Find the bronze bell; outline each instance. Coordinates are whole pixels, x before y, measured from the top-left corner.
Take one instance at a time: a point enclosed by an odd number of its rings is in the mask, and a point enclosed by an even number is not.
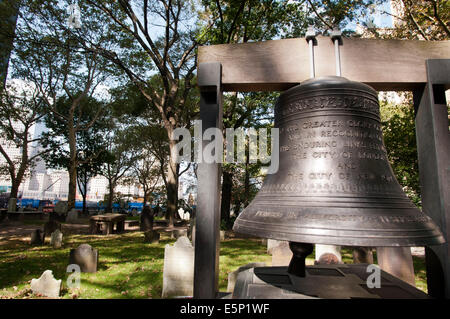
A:
[[[267,176],[261,189],[254,199],[238,217],[232,229],[237,232],[262,237],[301,243],[331,244],[349,246],[420,246],[442,244],[444,239],[439,229],[431,219],[415,207],[402,190],[389,164],[382,136],[377,91],[366,85],[336,75],[308,80],[282,93],[275,106],[275,127],[279,128],[280,143],[279,172]]]

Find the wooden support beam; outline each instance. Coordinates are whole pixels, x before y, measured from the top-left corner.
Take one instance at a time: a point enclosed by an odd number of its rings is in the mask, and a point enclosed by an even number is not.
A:
[[[309,78],[309,66],[308,45],[305,39],[301,38],[239,44],[233,44],[205,46],[199,48],[198,63],[219,62],[222,66],[222,82],[224,91],[271,91],[284,90],[297,84]],[[340,48],[342,76],[351,80],[363,82],[380,91],[395,90],[412,90],[422,87],[427,82],[425,62],[428,59],[441,59],[450,58],[450,41],[385,40],[352,38],[343,38],[343,44]],[[331,75],[335,75],[335,64],[333,43],[329,37],[317,36],[318,45],[315,47],[316,77]]]

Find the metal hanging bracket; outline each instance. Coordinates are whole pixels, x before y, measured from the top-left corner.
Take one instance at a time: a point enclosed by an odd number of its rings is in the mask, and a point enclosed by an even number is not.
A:
[[[310,78],[314,78],[315,76],[314,51],[314,46],[317,46],[316,32],[313,27],[314,26],[309,26],[305,35],[306,41],[308,42],[309,48],[310,68]]]
[[[336,74],[337,76],[341,76],[341,72],[340,55],[340,51],[339,46],[344,44],[343,43],[342,37],[342,33],[338,28],[334,28],[330,33],[331,39],[334,44],[335,50]]]

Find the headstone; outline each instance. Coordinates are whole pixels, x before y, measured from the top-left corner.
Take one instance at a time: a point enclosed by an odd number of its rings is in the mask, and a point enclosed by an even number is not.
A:
[[[74,207],[72,210],[68,212],[66,220],[67,223],[77,223],[78,221],[78,212]]]
[[[156,231],[152,230],[149,230],[144,232],[145,240],[145,242],[151,243],[151,244],[155,243],[159,243],[160,239],[160,233]]]
[[[24,212],[24,207],[19,207],[18,212]]]
[[[249,263],[245,265],[240,267],[236,270],[228,274],[228,279],[227,292],[233,292],[236,282],[239,273],[248,269],[256,267],[265,267],[266,265],[265,263],[261,262],[256,262],[254,263]]]
[[[15,198],[10,198],[8,202],[8,212],[16,212],[17,204],[17,199]]]
[[[316,244],[315,247],[315,263],[318,264],[342,264],[342,261],[341,250],[340,246]]]
[[[153,215],[150,208],[147,206],[145,206],[142,211],[140,218],[140,230],[143,231],[149,231],[153,229],[153,224],[154,220]]]
[[[183,208],[179,208],[178,212],[181,219],[186,220],[186,221],[190,220],[190,215],[189,211],[185,211]]]
[[[30,244],[34,246],[39,246],[44,244],[45,240],[45,233],[42,233],[40,229],[36,229],[31,233],[31,237]]]
[[[69,259],[69,264],[76,264],[80,266],[81,272],[92,273],[97,272],[98,256],[98,250],[93,248],[87,244],[83,244],[75,249],[71,249]]]
[[[63,215],[67,213],[68,211],[68,205],[67,201],[58,201],[55,205],[53,211],[59,215]]]
[[[276,247],[282,243],[287,243],[287,241],[281,241],[272,239],[268,239],[267,242],[267,253],[271,255],[272,253],[272,249]]]
[[[61,224],[58,222],[54,220],[50,220],[44,224],[44,231],[45,235],[50,235],[56,230],[60,230],[61,232]]]
[[[224,241],[225,239],[225,231],[224,230],[220,230],[220,241]]]
[[[292,252],[287,241],[282,241],[278,246],[274,247],[271,249],[272,255],[272,266],[288,266],[292,258]]]
[[[180,207],[178,210],[179,217],[182,219],[184,219],[184,209]]]
[[[45,270],[39,279],[31,279],[31,289],[33,293],[42,295],[48,297],[55,298],[59,297],[61,286],[61,280],[56,280],[53,275],[51,270]]]
[[[163,283],[162,298],[181,296],[193,296],[194,263],[194,249],[187,237],[183,236],[178,238],[178,239],[173,246],[167,245],[166,244],[165,249],[163,275]]]
[[[62,247],[63,239],[63,235],[61,231],[57,229],[51,234],[51,236],[50,243],[53,248],[60,248]]]

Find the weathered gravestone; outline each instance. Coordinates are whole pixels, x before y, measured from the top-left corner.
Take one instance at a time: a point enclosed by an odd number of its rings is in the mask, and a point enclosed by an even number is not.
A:
[[[272,249],[277,246],[284,242],[288,242],[286,241],[281,241],[272,239],[268,239],[267,242],[267,253],[271,255],[272,253]]]
[[[68,205],[67,201],[58,201],[55,205],[53,211],[59,215],[62,215],[67,213],[68,211]]]
[[[46,236],[50,236],[54,231],[59,230],[61,231],[61,225],[58,221],[52,220],[50,220],[44,224],[44,232]]]
[[[194,263],[194,249],[187,237],[183,236],[177,240],[173,246],[166,245],[164,259],[163,282],[162,298],[181,296],[193,296]]]
[[[153,229],[154,218],[151,209],[147,206],[145,206],[142,211],[140,218],[140,230],[143,231],[149,231]]]
[[[79,214],[77,210],[74,208],[68,212],[66,219],[66,222],[71,223],[77,223],[78,221]]]
[[[87,244],[83,244],[75,249],[71,249],[69,259],[69,264],[76,264],[80,266],[80,271],[87,273],[93,273],[97,272],[98,256],[98,250],[93,248]]]
[[[185,211],[183,208],[179,208],[178,213],[179,215],[182,220],[186,220],[186,221],[190,220],[190,215],[191,215],[189,211]]]
[[[226,237],[226,232],[224,230],[220,230],[219,234],[220,232],[220,241],[224,241]]]
[[[44,244],[45,240],[45,233],[42,233],[40,229],[35,229],[31,234],[30,244],[34,246],[39,246]]]
[[[55,205],[53,209],[53,212],[50,213],[50,220],[54,220],[55,219],[61,221],[65,221],[66,215],[68,211],[68,205],[67,201],[58,201]]]
[[[272,255],[272,266],[285,266],[289,265],[293,255],[288,242],[283,241],[276,246],[271,249]]]
[[[39,279],[31,279],[31,289],[33,293],[42,295],[48,297],[55,298],[59,297],[60,292],[61,288],[61,280],[56,280],[53,275],[51,270],[45,270]]]
[[[160,239],[160,233],[156,231],[152,230],[149,230],[144,232],[145,240],[145,242],[152,243],[159,243]]]
[[[249,263],[245,265],[240,267],[236,270],[228,274],[228,279],[227,292],[233,292],[236,282],[239,273],[248,269],[258,267],[265,267],[266,265],[265,263],[261,262],[256,262],[254,263]]]
[[[60,248],[62,247],[63,239],[63,235],[61,231],[57,229],[51,234],[51,236],[50,243],[53,248]]]

